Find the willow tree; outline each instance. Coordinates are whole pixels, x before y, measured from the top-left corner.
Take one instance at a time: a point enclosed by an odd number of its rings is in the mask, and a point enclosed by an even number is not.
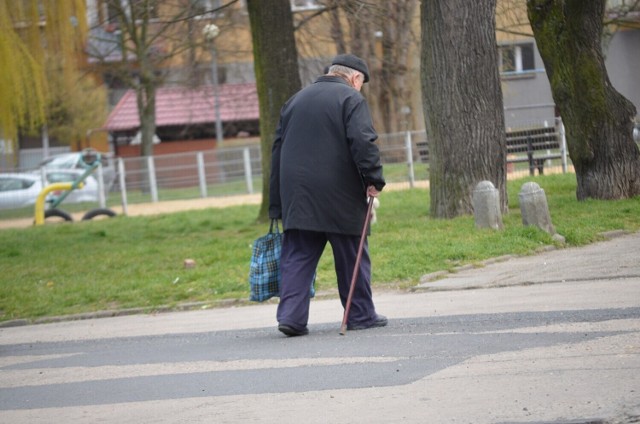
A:
[[[16,145],[19,129],[35,129],[46,122],[46,108],[49,94],[48,83],[45,70],[45,62],[52,52],[61,58],[63,79],[62,83],[70,87],[74,84],[73,77],[77,62],[76,57],[83,47],[87,31],[86,24],[85,0],[50,1],[46,2],[35,0],[16,1],[12,0],[0,0],[0,79],[0,137]]]
[[[294,34],[291,4],[289,0],[273,0],[268,2],[257,0],[247,0],[253,46],[254,64],[259,104],[263,181],[262,200],[258,221],[266,221],[268,217],[269,193],[269,182],[271,166],[271,152],[281,107],[291,96],[301,89],[301,83],[298,68],[298,58]]]
[[[632,103],[615,90],[608,78],[601,47],[606,0],[527,0],[529,20],[550,82],[553,98],[565,125],[568,150],[576,172],[578,201],[588,198],[605,199],[617,199],[633,197],[640,194],[640,152],[633,140],[633,119],[637,111]]]
[[[429,141],[431,216],[439,218],[449,218],[473,212],[471,200],[473,190],[478,183],[484,180],[491,181],[499,191],[502,210],[507,210],[506,187],[506,142],[502,96],[499,74],[495,32],[495,0],[430,0],[422,2],[421,11],[422,42],[421,63],[422,93],[426,127]]]

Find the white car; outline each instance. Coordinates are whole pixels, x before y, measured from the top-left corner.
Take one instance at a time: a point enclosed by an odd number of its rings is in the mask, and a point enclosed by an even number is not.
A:
[[[0,209],[10,209],[26,207],[34,205],[39,194],[44,187],[41,172],[34,172],[32,173],[0,173]],[[61,203],[98,202],[98,185],[96,179],[91,175],[84,180],[84,186],[78,189],[72,190],[70,194]],[[46,173],[47,184],[62,182],[73,182],[81,176],[84,171],[74,170],[51,170]],[[62,192],[52,192],[47,198],[47,202],[51,202],[56,198],[62,194]]]
[[[83,160],[83,155],[87,154],[87,150],[82,152],[75,152],[59,154],[46,158],[39,163],[38,168],[44,168],[48,172],[52,170],[70,170],[85,171],[90,165]],[[100,153],[104,184],[107,192],[115,181],[116,174],[113,157],[109,154],[104,153]],[[92,149],[89,154],[99,153]],[[93,175],[97,176],[97,169]]]
[[[34,174],[14,173],[2,173],[0,176],[0,209],[9,209],[26,207],[34,204],[36,199],[42,188],[42,183],[41,178]]]

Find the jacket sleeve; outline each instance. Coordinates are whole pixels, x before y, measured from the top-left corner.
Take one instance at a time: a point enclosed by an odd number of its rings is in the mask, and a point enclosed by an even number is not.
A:
[[[347,118],[346,125],[347,136],[352,156],[366,186],[373,185],[378,191],[382,190],[386,183],[383,176],[383,170],[378,147],[375,143],[378,137],[377,133],[373,127],[371,116],[368,106],[364,98],[360,94],[353,99],[354,103]]]
[[[282,210],[280,192],[280,156],[282,142],[281,129],[281,125],[282,121],[280,120],[276,130],[274,142],[272,148],[270,184],[269,193],[269,218],[274,219],[282,219]]]

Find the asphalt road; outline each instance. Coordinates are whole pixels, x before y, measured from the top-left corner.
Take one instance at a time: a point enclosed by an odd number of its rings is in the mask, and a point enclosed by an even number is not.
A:
[[[276,330],[275,304],[61,322],[0,329],[0,423],[112,422],[117,423],[336,423],[640,423],[640,263],[638,259],[640,234],[631,234],[578,249],[564,249],[522,258],[508,258],[481,268],[462,270],[433,282],[427,279],[412,293],[375,292],[376,308],[390,318],[388,327],[338,335],[342,311],[337,299],[313,300],[309,336],[288,339]]]

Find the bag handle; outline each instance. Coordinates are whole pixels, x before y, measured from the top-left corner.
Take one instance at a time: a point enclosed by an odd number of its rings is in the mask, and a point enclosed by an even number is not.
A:
[[[278,221],[278,219],[271,219],[270,230],[269,228],[269,233],[273,233],[273,230],[274,224],[275,222],[275,226],[276,230],[275,233],[280,233]]]

